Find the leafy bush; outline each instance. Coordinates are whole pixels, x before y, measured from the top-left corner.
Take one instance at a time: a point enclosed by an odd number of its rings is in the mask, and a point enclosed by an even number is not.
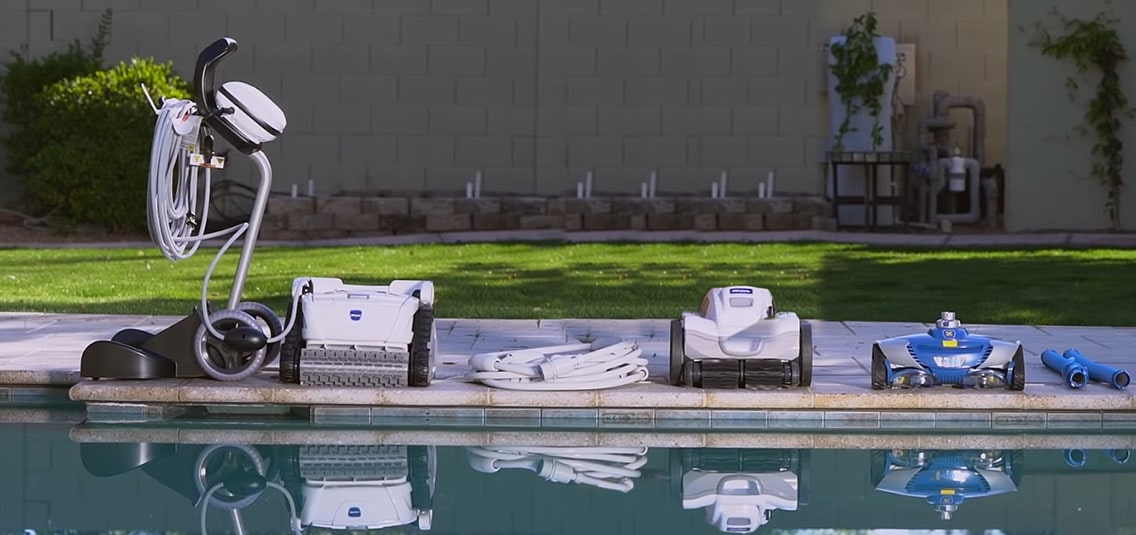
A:
[[[103,52],[108,42],[110,30],[110,11],[104,14],[97,36],[91,40],[88,50],[77,40],[71,43],[66,51],[53,53],[40,58],[31,58],[25,50],[13,51],[11,61],[5,64],[6,73],[0,76],[0,92],[4,97],[4,105],[0,112],[0,119],[10,127],[10,134],[2,140],[8,155],[8,169],[14,176],[25,178],[29,170],[29,161],[46,142],[32,126],[40,112],[39,97],[44,89],[60,81],[90,74],[103,68]]]
[[[145,209],[149,156],[156,117],[142,89],[143,83],[153,97],[189,99],[189,84],[174,72],[172,62],[158,63],[151,59],[136,58],[109,69],[57,82],[46,88],[37,98],[38,110],[29,127],[40,142],[36,152],[28,161],[24,194],[37,206],[58,210],[58,214],[70,222],[99,224],[113,231],[145,228],[146,220]]]

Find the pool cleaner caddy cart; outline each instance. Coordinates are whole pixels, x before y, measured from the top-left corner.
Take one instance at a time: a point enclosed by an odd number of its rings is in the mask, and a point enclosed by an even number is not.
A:
[[[810,386],[812,377],[813,348],[811,326],[792,312],[777,310],[772,294],[768,289],[750,286],[732,286],[711,289],[705,296],[697,312],[683,312],[680,318],[671,321],[670,384],[707,388],[725,388]]]
[[[974,334],[963,328],[953,312],[942,312],[934,327],[929,328],[926,332],[878,340],[872,346],[871,387],[878,390],[892,387],[905,388],[945,385],[981,388],[1005,388],[1019,392],[1025,388],[1025,369],[1022,344]]]
[[[283,111],[268,97],[250,84],[234,80],[215,87],[216,64],[238,49],[236,40],[222,37],[200,52],[194,71],[194,101],[166,99],[158,111],[150,168],[148,219],[150,235],[166,257],[174,261],[190,257],[204,240],[229,236],[205,274],[200,307],[173,325],[155,334],[131,328],[89,345],[81,358],[82,377],[131,379],[207,377],[223,381],[236,381],[249,377],[280,356],[280,379],[289,383],[344,386],[425,386],[433,379],[436,338],[433,309],[434,291],[431,281],[394,281],[388,286],[356,286],[328,277],[302,277],[294,280],[286,327],[269,306],[240,300],[273,181],[271,166],[261,147],[281,135],[287,122]],[[213,132],[254,161],[259,171],[260,182],[248,222],[207,234],[211,170],[224,167],[224,158],[215,154]],[[241,235],[245,237],[226,308],[214,311],[206,300],[210,277],[222,255]],[[198,203],[198,175],[203,170],[203,195]]]

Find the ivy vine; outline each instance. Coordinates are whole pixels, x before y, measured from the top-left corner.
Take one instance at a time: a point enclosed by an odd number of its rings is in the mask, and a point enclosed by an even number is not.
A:
[[[830,44],[830,51],[835,61],[829,68],[837,83],[835,89],[846,112],[837,132],[834,150],[844,151],[843,139],[847,134],[857,130],[851,127],[851,119],[866,108],[873,120],[872,134],[873,150],[883,145],[883,127],[880,120],[887,83],[891,77],[893,65],[880,62],[875,40],[879,35],[877,31],[878,23],[875,12],[868,12],[854,19],[851,25],[844,32],[844,41]]]
[[[1043,55],[1054,59],[1072,61],[1080,78],[1069,76],[1064,83],[1072,101],[1077,103],[1081,83],[1089,81],[1091,73],[1099,76],[1094,93],[1085,105],[1083,122],[1074,129],[1079,134],[1093,137],[1091,176],[1097,179],[1107,190],[1106,208],[1113,230],[1120,230],[1120,197],[1123,186],[1124,147],[1123,142],[1123,119],[1136,117],[1136,110],[1128,106],[1128,100],[1121,87],[1120,70],[1128,56],[1115,27],[1118,20],[1103,12],[1090,20],[1068,18],[1055,9],[1050,13],[1059,23],[1060,32],[1056,34],[1050,32],[1040,20],[1035,26],[1036,34],[1029,45],[1039,48]]]

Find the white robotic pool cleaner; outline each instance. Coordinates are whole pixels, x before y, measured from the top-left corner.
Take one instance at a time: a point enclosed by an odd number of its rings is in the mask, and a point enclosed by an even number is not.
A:
[[[433,491],[436,478],[436,454],[434,446],[302,446],[299,452],[299,470],[302,479],[299,524],[305,528],[359,531],[376,530],[398,526],[414,525],[421,531],[431,530],[433,515]]]
[[[742,388],[759,386],[774,387],[809,386],[811,382],[813,352],[811,326],[792,312],[777,310],[772,294],[768,289],[751,286],[731,286],[710,289],[696,312],[685,312],[671,323],[670,384],[707,388]]]
[[[708,448],[693,450],[672,450],[671,470],[682,474],[672,473],[674,489],[681,497],[683,510],[703,509],[708,523],[724,533],[752,533],[768,523],[776,510],[796,511],[807,504],[808,455],[787,450],[717,450]]]
[[[205,240],[229,236],[210,265],[203,282],[200,307],[172,326],[156,334],[129,328],[88,346],[81,359],[81,377],[136,379],[179,377],[209,377],[223,381],[239,381],[256,373],[282,353],[279,375],[284,382],[333,386],[426,386],[433,377],[435,348],[433,284],[429,281],[394,281],[388,286],[350,286],[335,278],[299,277],[293,282],[292,299],[286,327],[269,307],[241,299],[271,188],[273,170],[261,147],[281,135],[286,127],[285,114],[270,98],[248,83],[232,81],[214,87],[216,64],[237,50],[237,41],[222,37],[200,52],[195,68],[193,101],[167,98],[159,111],[152,150],[147,214],[151,237],[168,259],[175,261],[191,257]],[[207,234],[211,170],[225,167],[225,159],[214,154],[212,131],[220,134],[230,145],[253,160],[260,173],[260,182],[248,222]],[[226,308],[214,310],[207,301],[209,280],[220,258],[241,236],[245,238]],[[203,197],[198,201],[198,177],[204,169]]]

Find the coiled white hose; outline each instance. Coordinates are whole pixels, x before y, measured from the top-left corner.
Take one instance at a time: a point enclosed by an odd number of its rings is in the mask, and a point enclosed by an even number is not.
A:
[[[483,384],[496,388],[518,390],[589,390],[611,388],[647,380],[647,359],[642,357],[642,351],[636,344],[622,341],[598,348],[599,343],[586,343],[478,354],[471,357],[469,363],[473,371],[459,379]]]
[[[502,469],[522,469],[529,470],[553,482],[583,484],[625,493],[634,488],[634,480],[641,476],[640,468],[647,463],[647,448],[563,447],[515,447],[497,448],[467,447],[471,468],[484,473],[494,473]]]
[[[216,266],[225,253],[249,228],[247,222],[211,233],[205,232],[208,220],[211,185],[211,168],[204,167],[203,195],[199,203],[198,195],[199,167],[190,164],[191,154],[197,150],[198,135],[202,117],[196,114],[196,106],[192,101],[179,99],[164,99],[161,109],[156,109],[157,116],[151,150],[148,189],[147,222],[151,238],[166,258],[174,262],[192,257],[203,241],[230,235],[218,251],[207,271],[203,281],[199,311],[203,325],[217,340],[225,337],[208,320],[208,285]],[[279,342],[291,330],[294,318],[289,318],[288,324],[281,333],[268,339],[267,343]],[[294,306],[299,297],[298,293],[293,296]]]

